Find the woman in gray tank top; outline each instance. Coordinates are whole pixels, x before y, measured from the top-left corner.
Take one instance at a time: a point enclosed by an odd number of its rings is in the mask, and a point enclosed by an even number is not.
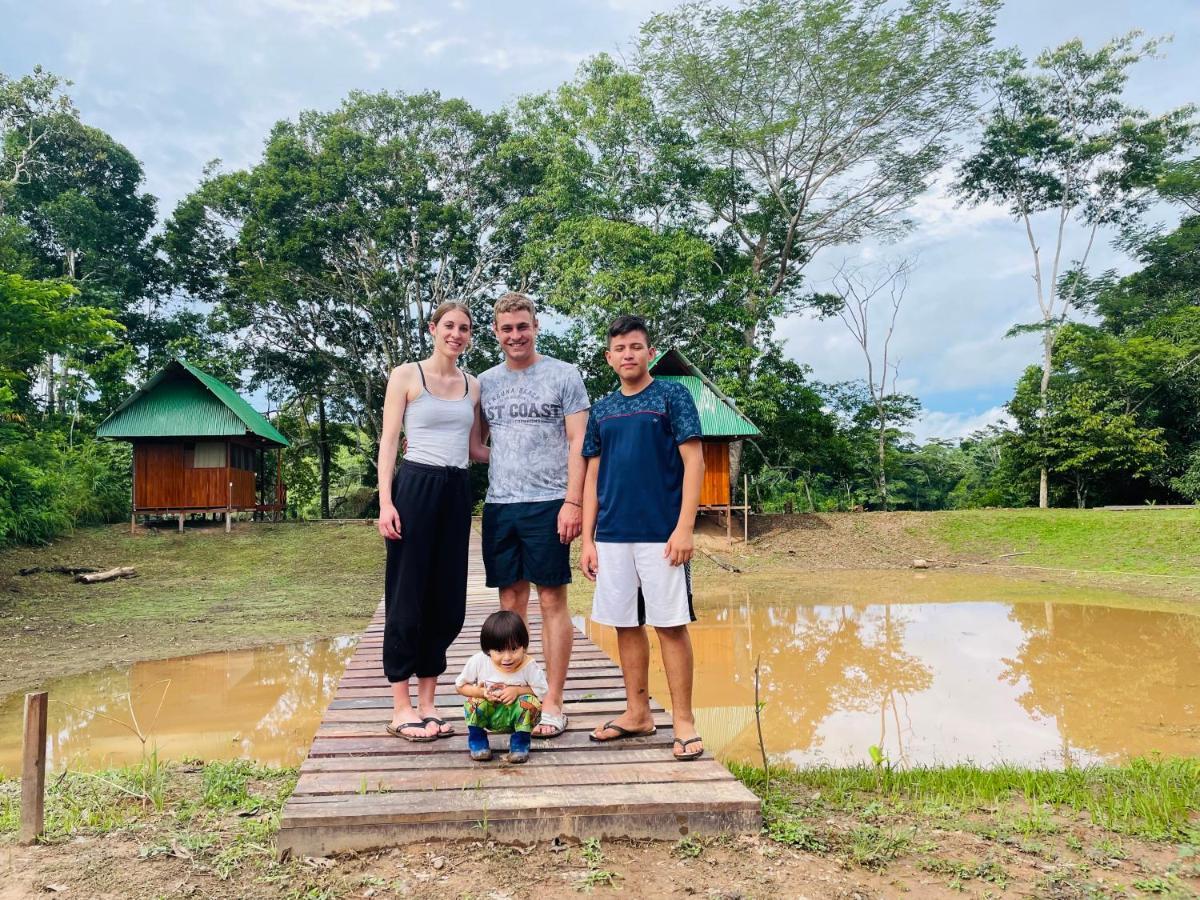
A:
[[[429,321],[435,347],[428,359],[399,366],[389,375],[378,461],[380,508],[379,531],[386,540],[384,670],[393,690],[394,709],[387,733],[411,741],[432,741],[455,733],[435,712],[436,679],[446,670],[446,650],[461,630],[465,614],[467,560],[472,501],[467,471],[468,460],[487,461],[489,449],[481,443],[478,382],[457,367],[459,357],[469,346],[473,324],[466,305],[450,301],[438,307]],[[401,428],[407,437],[404,459],[396,466]],[[414,675],[418,680],[417,706],[412,705],[410,681]]]

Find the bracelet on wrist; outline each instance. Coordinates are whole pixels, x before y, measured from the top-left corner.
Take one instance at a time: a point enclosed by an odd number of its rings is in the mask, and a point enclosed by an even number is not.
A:
[[[582,504],[577,502],[568,500],[564,500],[563,503],[575,506],[582,509]]]

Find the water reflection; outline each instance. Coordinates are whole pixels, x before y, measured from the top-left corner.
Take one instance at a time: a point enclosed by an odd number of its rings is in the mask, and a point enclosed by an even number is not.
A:
[[[1140,755],[1153,751],[1195,754],[1200,746],[1200,616],[1147,614],[1138,610],[1047,605],[1040,608],[1033,605],[1014,606],[1010,614],[1025,634],[1016,656],[1005,660],[1007,681],[1023,690],[1017,701],[1031,716],[1055,720],[1063,741],[1063,753],[1079,752],[1095,757]]]
[[[695,627],[697,719],[709,749],[727,759],[757,760],[753,669],[761,658],[764,738],[770,754],[797,764],[866,762],[874,744],[896,763],[922,764],[964,761],[1060,766],[1068,762],[1113,761],[1154,752],[1176,755],[1200,755],[1200,612],[1179,604],[991,577],[906,573],[822,572],[782,583],[748,577],[711,581],[699,587]],[[51,682],[49,765],[94,768],[137,761],[143,748],[128,726],[136,721],[165,757],[252,758],[274,765],[298,765],[354,648],[355,638],[339,639],[145,662]],[[0,698],[0,771],[14,776],[20,764],[22,694]],[[610,628],[582,622],[597,643],[616,656],[615,635]],[[665,703],[669,698],[656,647],[651,676],[651,692]]]
[[[50,691],[48,767],[92,769],[138,761],[143,745],[133,731],[139,729],[163,757],[177,759],[187,756],[207,759],[252,758],[267,764],[292,766],[302,761],[315,729],[357,641],[355,637],[340,638],[143,662],[48,682],[43,688]],[[0,699],[0,772],[10,776],[19,775],[23,693]]]
[[[761,657],[764,738],[769,753],[797,764],[867,762],[870,746],[879,745],[890,761],[917,765],[965,761],[1053,766],[1093,761],[1114,761],[1151,752],[1191,755],[1200,753],[1200,618],[1174,607],[1141,609],[1137,598],[1106,595],[1104,599],[1124,606],[1088,605],[1083,597],[1053,587],[1063,602],[1034,601],[1027,584],[1010,586],[1004,579],[957,580],[900,573],[889,583],[862,583],[844,592],[831,590],[829,585],[734,583],[697,596],[700,620],[693,628],[697,673],[695,692],[698,722],[710,749],[727,759],[758,760],[759,754],[754,718],[753,668]],[[666,703],[669,697],[656,649],[651,676],[651,692]],[[605,626],[588,625],[593,638],[615,656],[615,634]],[[916,602],[943,596],[948,583],[956,584],[963,602]]]

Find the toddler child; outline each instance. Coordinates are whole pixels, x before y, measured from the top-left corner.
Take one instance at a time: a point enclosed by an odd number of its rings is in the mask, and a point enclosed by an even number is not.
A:
[[[470,658],[455,682],[457,691],[466,698],[464,712],[468,730],[468,747],[473,761],[488,761],[493,757],[486,730],[511,733],[506,761],[512,764],[524,763],[528,759],[532,729],[540,722],[541,698],[549,689],[542,666],[528,654],[529,634],[523,619],[512,611],[499,611],[490,615],[482,625],[480,639],[482,651]]]

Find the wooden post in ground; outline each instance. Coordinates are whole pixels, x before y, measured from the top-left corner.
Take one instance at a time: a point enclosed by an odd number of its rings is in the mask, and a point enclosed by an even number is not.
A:
[[[178,512],[178,530],[181,535],[184,531],[185,525],[185,514],[182,512]]]
[[[232,507],[232,493],[233,483],[231,473],[231,441],[226,440],[226,456],[225,475],[227,482],[227,507],[225,513],[225,532],[230,533],[232,525],[231,521]]]
[[[743,474],[744,481],[743,502],[744,534],[744,543],[748,544],[748,530],[749,508],[748,479],[748,474]]]
[[[44,802],[48,692],[38,692],[25,694],[24,717],[21,817],[19,840],[25,844],[32,844],[42,835],[44,827]]]

